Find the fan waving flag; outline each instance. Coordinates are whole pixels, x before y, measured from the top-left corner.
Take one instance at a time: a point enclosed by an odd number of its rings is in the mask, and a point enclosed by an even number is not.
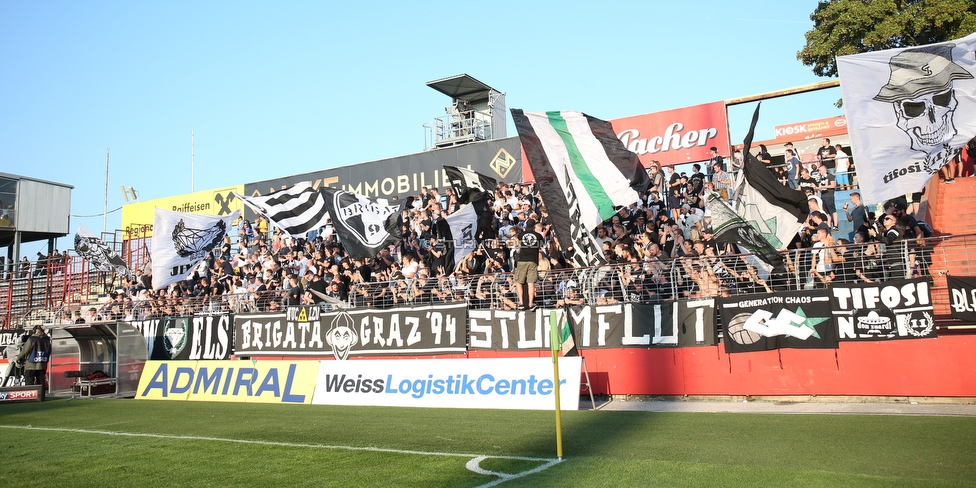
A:
[[[877,203],[921,190],[933,175],[959,155],[962,149],[976,134],[976,33],[951,42],[863,53],[837,57],[843,102],[859,178],[862,199],[866,203]]]
[[[328,212],[321,192],[312,188],[310,182],[301,182],[289,188],[266,195],[251,197],[243,196],[235,193],[244,203],[257,212],[265,216],[276,226],[293,237],[305,237],[307,233],[325,225],[328,220]]]
[[[736,212],[747,222],[760,233],[765,240],[775,249],[785,249],[796,235],[809,212],[808,201],[805,194],[780,183],[768,169],[749,151],[758,119],[760,104],[756,107],[749,130],[744,140],[745,158],[743,169],[743,181],[741,187],[741,197],[736,200]]]
[[[470,203],[475,196],[483,192],[493,192],[497,184],[497,180],[467,168],[443,165],[444,170],[451,185],[458,198],[460,204]]]
[[[646,188],[646,176],[636,154],[627,150],[616,136],[609,122],[571,111],[534,113],[511,109],[524,151],[536,180],[536,187],[552,218],[555,233],[562,249],[574,248],[573,261],[578,266],[588,266],[605,262],[602,252],[592,234],[596,227],[615,213],[617,208],[640,200],[640,188]]]
[[[81,226],[77,232],[74,239],[74,245],[75,251],[78,255],[87,260],[97,269],[101,271],[111,271],[130,280],[134,279],[134,273],[129,268],[123,259],[101,239],[96,236],[85,227]]]
[[[222,217],[211,215],[170,211],[156,208],[152,244],[152,287],[157,290],[186,278],[193,270],[210,252],[219,247],[224,237],[232,226],[232,222],[240,217],[240,209],[230,215]]]
[[[359,194],[333,188],[322,188],[325,207],[331,216],[333,224],[344,248],[351,258],[371,258],[376,256],[381,249],[401,238],[401,228],[398,222],[401,205],[388,203],[387,199],[372,199]]]
[[[478,215],[473,204],[466,204],[445,218],[449,226],[450,236],[445,236],[448,245],[445,268],[446,274],[451,274],[462,259],[475,250],[478,244],[476,237],[478,222]]]
[[[784,264],[782,255],[772,246],[760,232],[739,215],[716,193],[712,193],[707,196],[706,203],[706,213],[712,216],[712,223],[716,241],[735,243],[746,252],[755,256],[774,268],[780,267]]]

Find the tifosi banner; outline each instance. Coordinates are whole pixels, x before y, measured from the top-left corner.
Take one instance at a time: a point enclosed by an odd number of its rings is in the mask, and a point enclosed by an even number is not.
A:
[[[171,317],[129,322],[132,326],[141,331],[147,345],[149,360],[220,360],[229,359],[233,352],[231,345],[233,320],[231,315],[221,314],[222,315],[183,317]]]
[[[830,287],[828,291],[831,300],[834,316],[841,340],[875,340],[936,337],[933,307],[930,294],[930,283],[922,278],[914,280],[894,280],[883,283],[867,284],[845,284]]]
[[[710,160],[709,147],[716,147],[720,155],[728,159],[729,139],[726,108],[724,102],[720,101],[706,104],[617,119],[610,121],[617,136],[629,150],[638,154],[641,162],[646,167],[653,159],[665,165],[669,165]]]
[[[555,384],[553,380],[553,363],[551,358],[498,358],[494,359],[447,359],[352,361],[321,361],[312,404],[381,406],[550,410],[554,408]],[[561,409],[577,411],[579,404],[581,357],[560,357],[559,364]]]
[[[951,315],[954,319],[969,321],[976,321],[976,278],[972,277],[953,276],[947,275],[947,283],[949,292]]]
[[[135,399],[243,402],[252,403],[310,403],[318,371],[318,361],[287,362],[283,361],[147,361],[142,373]]]
[[[822,290],[810,291],[798,291],[764,294],[744,295],[716,300],[725,328],[724,339],[725,349],[727,353],[758,351],[782,348],[838,348],[836,328],[831,320],[830,302]]]
[[[570,307],[569,316],[577,347],[581,349],[602,348],[714,345],[716,341],[713,300],[706,300],[666,302],[659,304],[619,304],[599,306]],[[473,349],[518,350],[549,349],[549,310],[540,310],[533,312],[490,310],[469,310],[469,347]],[[565,320],[564,308],[557,311],[557,322]]]
[[[235,355],[240,356],[312,356],[331,355],[340,360],[362,355],[418,355],[465,352],[466,342],[466,304],[461,303],[418,307],[408,307],[382,310],[366,309],[321,313],[318,307],[288,307],[286,314],[243,314],[234,316]]]

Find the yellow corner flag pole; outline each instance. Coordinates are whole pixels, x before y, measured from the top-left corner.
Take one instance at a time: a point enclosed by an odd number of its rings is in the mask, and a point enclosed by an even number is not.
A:
[[[556,311],[550,311],[550,342],[552,353],[554,372],[554,387],[555,407],[556,429],[557,458],[561,461],[563,456],[561,424],[560,391],[560,380],[558,364],[558,351],[560,348],[560,339],[561,335],[557,332],[558,328]]]

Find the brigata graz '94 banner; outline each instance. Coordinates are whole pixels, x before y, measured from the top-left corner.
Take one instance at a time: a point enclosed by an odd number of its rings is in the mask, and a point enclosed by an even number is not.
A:
[[[716,299],[725,329],[724,338],[725,350],[729,353],[768,350],[782,348],[837,348],[837,334],[831,316],[830,302],[823,290],[812,290],[746,295]]]
[[[924,279],[894,280],[883,283],[867,284],[844,284],[830,287],[828,291],[838,332],[841,340],[876,340],[936,337],[933,307],[930,294],[930,282]]]
[[[324,313],[314,306],[288,307],[285,314],[241,314],[235,316],[235,355],[240,356],[304,356],[333,355],[336,359],[343,360],[351,356],[400,355],[420,355],[464,352],[466,348],[466,304],[460,303],[379,310],[375,309],[362,309]]]
[[[190,317],[170,317],[128,322],[141,332],[147,344],[148,360],[220,360],[229,359],[233,353],[232,347],[232,316],[227,313],[217,315],[202,315]]]
[[[622,304],[570,307],[569,313],[577,348],[603,348],[714,345],[716,341],[713,299],[646,304]],[[549,310],[540,309],[534,312],[494,310],[472,310],[468,312],[469,322],[469,349],[516,350],[549,349]],[[565,309],[557,309],[558,321],[565,320]]]
[[[946,275],[949,292],[951,315],[954,319],[969,321],[976,321],[976,277],[969,277]]]

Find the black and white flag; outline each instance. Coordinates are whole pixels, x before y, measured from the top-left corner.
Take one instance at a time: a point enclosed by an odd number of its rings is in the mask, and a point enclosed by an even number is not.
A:
[[[225,217],[210,215],[170,211],[156,208],[152,244],[152,287],[157,290],[186,278],[193,270],[196,265],[206,257],[208,253],[219,247],[224,237],[232,226],[232,222],[240,217],[240,209]]]
[[[276,226],[293,237],[305,237],[307,233],[325,225],[328,220],[328,213],[322,192],[312,188],[310,182],[301,182],[289,188],[266,195],[250,197],[240,195],[235,193],[244,203],[257,212],[265,216]]]
[[[83,226],[81,226],[74,237],[74,245],[75,251],[78,255],[87,260],[97,269],[101,271],[110,271],[129,280],[134,279],[134,274],[121,257],[102,240],[96,236]]]
[[[837,57],[837,63],[854,160],[858,162],[857,169],[862,200],[866,203],[876,203],[921,190],[937,171],[956,157],[976,133],[976,33],[950,42],[913,47],[884,50]]]
[[[458,197],[458,202],[462,204],[471,202],[475,195],[484,192],[493,192],[498,183],[495,179],[467,168],[445,165],[444,170],[451,185]]]
[[[809,212],[808,199],[803,192],[782,184],[776,178],[750,151],[746,150],[742,175],[741,198],[736,199],[736,212],[751,226],[775,249],[785,249],[790,243],[800,229]],[[743,146],[747,149],[751,147],[761,106],[757,105]]]
[[[476,234],[478,226],[478,215],[473,204],[468,203],[446,217],[451,236],[445,236],[448,246],[447,251],[451,253],[446,260],[445,271],[449,274],[453,273],[456,266],[465,257],[477,248]]]
[[[648,178],[635,153],[629,151],[617,137],[610,123],[579,112],[572,111],[535,113],[512,109],[512,115],[529,164],[536,179],[536,187],[552,218],[553,228],[563,250],[574,247],[573,260],[577,266],[592,266],[606,261],[593,235],[597,226],[614,215],[618,208],[639,201],[648,184]]]
[[[401,208],[399,204],[389,202],[385,199],[372,199],[356,193],[332,188],[323,188],[324,204],[331,216],[334,227],[340,238],[344,248],[351,258],[374,258],[381,249],[401,238],[401,230],[398,220]]]

